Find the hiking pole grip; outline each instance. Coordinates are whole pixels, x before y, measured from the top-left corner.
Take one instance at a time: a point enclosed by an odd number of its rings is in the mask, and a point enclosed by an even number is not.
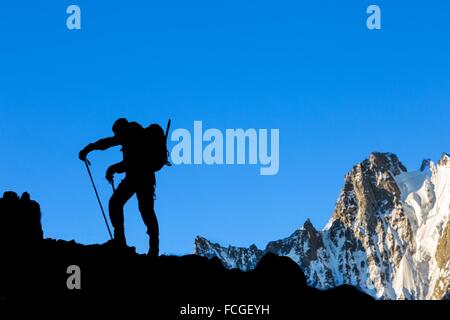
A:
[[[112,241],[113,238],[104,210],[94,181],[91,172],[90,167],[89,167],[91,164],[87,158],[84,161],[93,187],[99,204],[105,223],[110,237]]]

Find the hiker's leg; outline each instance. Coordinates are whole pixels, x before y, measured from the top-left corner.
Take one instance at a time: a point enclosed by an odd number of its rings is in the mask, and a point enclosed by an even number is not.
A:
[[[114,230],[114,239],[120,244],[126,245],[124,230],[124,207],[127,201],[132,197],[135,192],[132,187],[128,180],[125,178],[119,185],[111,197],[109,203],[109,213],[110,217]]]
[[[139,206],[139,210],[141,214],[143,220],[147,228],[147,233],[150,237],[149,244],[149,255],[158,256],[159,252],[159,227],[156,215],[154,209],[154,192],[155,188],[152,184],[147,182],[138,189],[137,193],[137,197]]]

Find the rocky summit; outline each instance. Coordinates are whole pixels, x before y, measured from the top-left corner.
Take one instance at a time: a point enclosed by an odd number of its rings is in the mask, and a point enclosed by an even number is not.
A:
[[[319,289],[328,289],[345,284],[354,286],[378,299],[394,299],[417,300],[427,299],[440,300],[450,297],[450,156],[444,153],[437,163],[425,159],[417,171],[408,171],[395,154],[389,153],[371,153],[367,159],[356,165],[344,178],[344,184],[331,218],[323,230],[317,230],[309,220],[289,237],[281,240],[271,242],[262,250],[253,245],[249,248],[226,247],[213,243],[202,237],[197,237],[195,242],[196,254],[208,257],[217,257],[229,268],[237,268],[250,271],[267,252],[292,258],[304,271],[309,285]]]

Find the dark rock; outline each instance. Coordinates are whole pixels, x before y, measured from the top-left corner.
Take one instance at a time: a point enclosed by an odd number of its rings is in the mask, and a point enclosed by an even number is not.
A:
[[[224,304],[270,304],[272,308],[271,319],[284,319],[284,314],[296,314],[300,308],[309,308],[311,303],[320,305],[325,301],[329,302],[335,298],[350,303],[356,298],[360,297],[371,301],[366,295],[356,290],[323,292],[307,287],[305,276],[299,266],[289,258],[277,256],[269,253],[262,257],[254,270],[250,272],[226,269],[218,258],[211,259],[195,255],[178,256],[162,256],[155,258],[138,254],[132,248],[120,250],[108,242],[102,245],[82,245],[75,242],[42,238],[42,231],[38,217],[40,217],[39,205],[30,199],[28,194],[24,194],[20,199],[14,193],[7,193],[0,201],[2,243],[0,254],[2,261],[0,265],[0,302],[15,306],[21,306],[31,304],[46,305],[50,304],[68,308],[75,306],[78,311],[85,307],[100,310],[140,310],[150,317],[161,315],[168,319],[175,319],[179,315],[180,305],[194,304],[222,308]],[[67,287],[68,267],[75,265],[81,269],[81,290],[71,290]],[[19,234],[14,236],[16,242],[12,241],[13,229],[20,229]],[[18,216],[26,219],[12,219]],[[29,226],[24,229],[22,222]],[[19,235],[26,240],[18,239]]]

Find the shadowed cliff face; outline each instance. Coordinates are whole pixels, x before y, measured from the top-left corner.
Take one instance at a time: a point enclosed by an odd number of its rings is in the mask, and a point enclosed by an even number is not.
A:
[[[14,304],[34,303],[45,304],[50,301],[59,305],[94,306],[102,305],[108,308],[125,309],[129,306],[145,309],[147,315],[164,314],[166,319],[173,319],[178,316],[181,306],[189,304],[217,306],[228,304],[272,304],[273,313],[278,315],[295,313],[311,304],[352,303],[359,301],[373,301],[370,297],[351,287],[342,287],[334,291],[324,292],[307,287],[305,276],[298,265],[289,258],[268,254],[262,257],[254,270],[247,272],[226,269],[217,258],[210,259],[193,255],[180,257],[166,256],[155,258],[137,254],[132,248],[119,250],[110,243],[99,245],[81,245],[71,241],[44,239],[39,219],[40,215],[38,204],[30,199],[27,194],[20,198],[13,193],[7,193],[0,199],[1,239],[0,243],[2,262],[0,266],[0,303]],[[70,290],[68,286],[74,280],[70,265],[79,268],[79,284],[81,289]]]

